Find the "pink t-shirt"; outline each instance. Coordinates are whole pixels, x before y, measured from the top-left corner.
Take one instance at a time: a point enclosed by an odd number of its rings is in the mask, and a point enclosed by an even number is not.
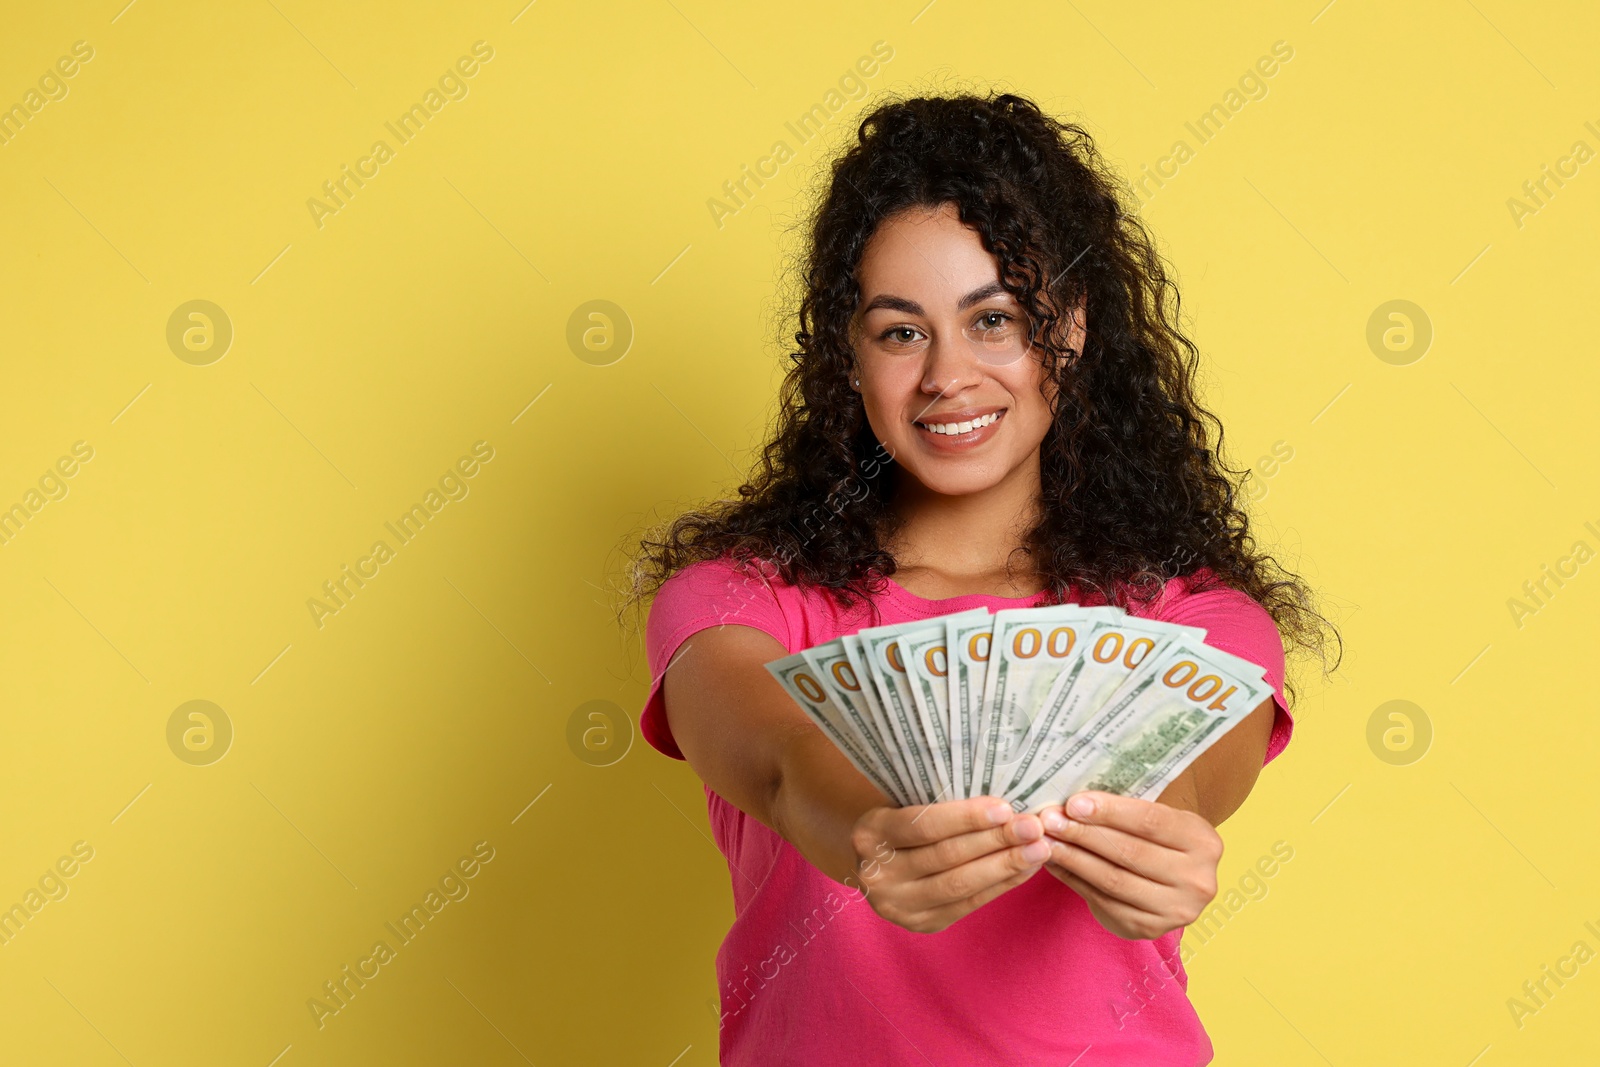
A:
[[[721,1004],[721,1064],[739,1067],[849,1063],[912,1067],[1014,1064],[1085,1067],[1207,1064],[1212,1060],[1212,1045],[1187,995],[1188,976],[1178,956],[1182,928],[1154,940],[1125,940],[1104,929],[1075,892],[1044,871],[935,934],[914,933],[879,917],[861,893],[826,876],[776,833],[706,787],[710,825],[729,866],[736,917],[716,956]],[[820,588],[787,585],[724,559],[691,564],[664,583],[650,609],[645,643],[653,680],[640,720],[645,740],[668,757],[684,758],[669,730],[661,689],[663,673],[684,639],[704,628],[733,624],[763,629],[791,653],[871,625],[921,619],[981,606],[992,610],[1039,605],[1045,597],[1004,598],[976,593],[929,601],[893,582],[871,602],[843,611]],[[1171,580],[1155,600],[1129,613],[1207,629],[1206,643],[1264,666],[1278,706],[1264,762],[1270,762],[1289,742],[1293,725],[1282,690],[1284,654],[1280,635],[1263,607],[1241,591],[1221,587],[1193,594],[1183,578]]]

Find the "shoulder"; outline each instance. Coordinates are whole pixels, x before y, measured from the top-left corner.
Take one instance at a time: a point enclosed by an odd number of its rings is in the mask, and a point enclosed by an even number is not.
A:
[[[1208,569],[1203,569],[1169,580],[1151,604],[1149,615],[1162,621],[1204,628],[1207,632],[1206,643],[1259,664],[1268,671],[1268,681],[1281,686],[1284,667],[1284,647],[1278,626],[1266,608],[1248,593],[1223,583]]]
[[[794,591],[780,580],[771,562],[740,563],[727,556],[687,564],[663,582],[650,605],[645,637],[646,654],[652,678],[639,719],[644,738],[657,750],[676,759],[685,758],[673,737],[665,710],[664,678],[684,642],[696,632],[728,625],[750,626],[766,632],[790,651],[798,647],[791,629],[792,606],[787,603]]]
[[[689,563],[663,582],[650,606],[646,638],[648,646],[675,645],[697,629],[730,624],[750,625],[765,630],[788,647],[789,641],[785,603],[793,591],[780,580],[775,564],[760,559],[742,563],[729,556]]]

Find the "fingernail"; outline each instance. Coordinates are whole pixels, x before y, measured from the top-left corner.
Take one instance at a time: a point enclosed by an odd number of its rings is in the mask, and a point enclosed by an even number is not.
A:
[[[1068,823],[1064,816],[1059,812],[1053,809],[1048,809],[1040,816],[1046,829],[1052,832],[1061,832],[1067,829]]]
[[[1050,855],[1051,848],[1048,842],[1040,840],[1031,843],[1023,847],[1022,855],[1025,860],[1031,863],[1041,862]]]
[[[988,811],[988,819],[993,824],[999,824],[1008,821],[1014,814],[1012,809],[1006,805],[997,805],[991,807]]]
[[[1027,840],[1037,839],[1043,835],[1043,828],[1036,820],[1024,818],[1017,821],[1015,828],[1015,832],[1020,839]]]
[[[1080,794],[1072,798],[1067,805],[1067,810],[1077,816],[1086,816],[1093,813],[1095,806],[1093,799],[1085,795]]]

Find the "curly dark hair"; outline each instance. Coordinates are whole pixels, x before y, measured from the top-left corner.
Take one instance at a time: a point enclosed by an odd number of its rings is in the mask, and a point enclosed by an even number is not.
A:
[[[1059,388],[1051,426],[1041,444],[1042,517],[1019,547],[1045,585],[1047,602],[1064,602],[1072,585],[1121,607],[1152,597],[1169,578],[1186,574],[1196,590],[1222,584],[1247,592],[1270,612],[1289,648],[1315,651],[1329,671],[1325,630],[1337,641],[1337,629],[1316,610],[1309,586],[1257,547],[1240,496],[1249,473],[1224,464],[1221,422],[1195,400],[1198,349],[1180,330],[1178,292],[1136,212],[1134,194],[1102,160],[1084,128],[1052,118],[1024,96],[991,93],[892,99],[875,107],[858,126],[856,142],[832,163],[831,179],[811,221],[794,350],[780,391],[777,424],[740,496],[688,512],[648,532],[631,567],[626,609],[650,597],[669,576],[692,562],[726,555],[788,582],[820,586],[845,603],[873,597],[898,565],[887,548],[899,523],[892,507],[896,467],[884,454],[848,381],[855,355],[851,325],[860,297],[857,272],[863,250],[881,222],[902,211],[953,205],[998,262],[1001,283],[1026,309],[1035,350]],[[1082,298],[1088,324],[1083,351],[1065,359],[1066,314]]]

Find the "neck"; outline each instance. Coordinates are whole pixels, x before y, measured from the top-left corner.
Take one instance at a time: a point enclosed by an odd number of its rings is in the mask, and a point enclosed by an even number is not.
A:
[[[1000,482],[974,494],[952,495],[937,493],[900,470],[893,507],[902,522],[889,548],[898,566],[897,578],[914,579],[923,573],[941,579],[987,582],[1009,573],[1013,581],[1031,591],[1036,584],[1032,562],[1019,563],[1012,554],[1023,545],[1025,536],[1038,521],[1042,484],[1037,456],[1032,462],[1012,471]]]

